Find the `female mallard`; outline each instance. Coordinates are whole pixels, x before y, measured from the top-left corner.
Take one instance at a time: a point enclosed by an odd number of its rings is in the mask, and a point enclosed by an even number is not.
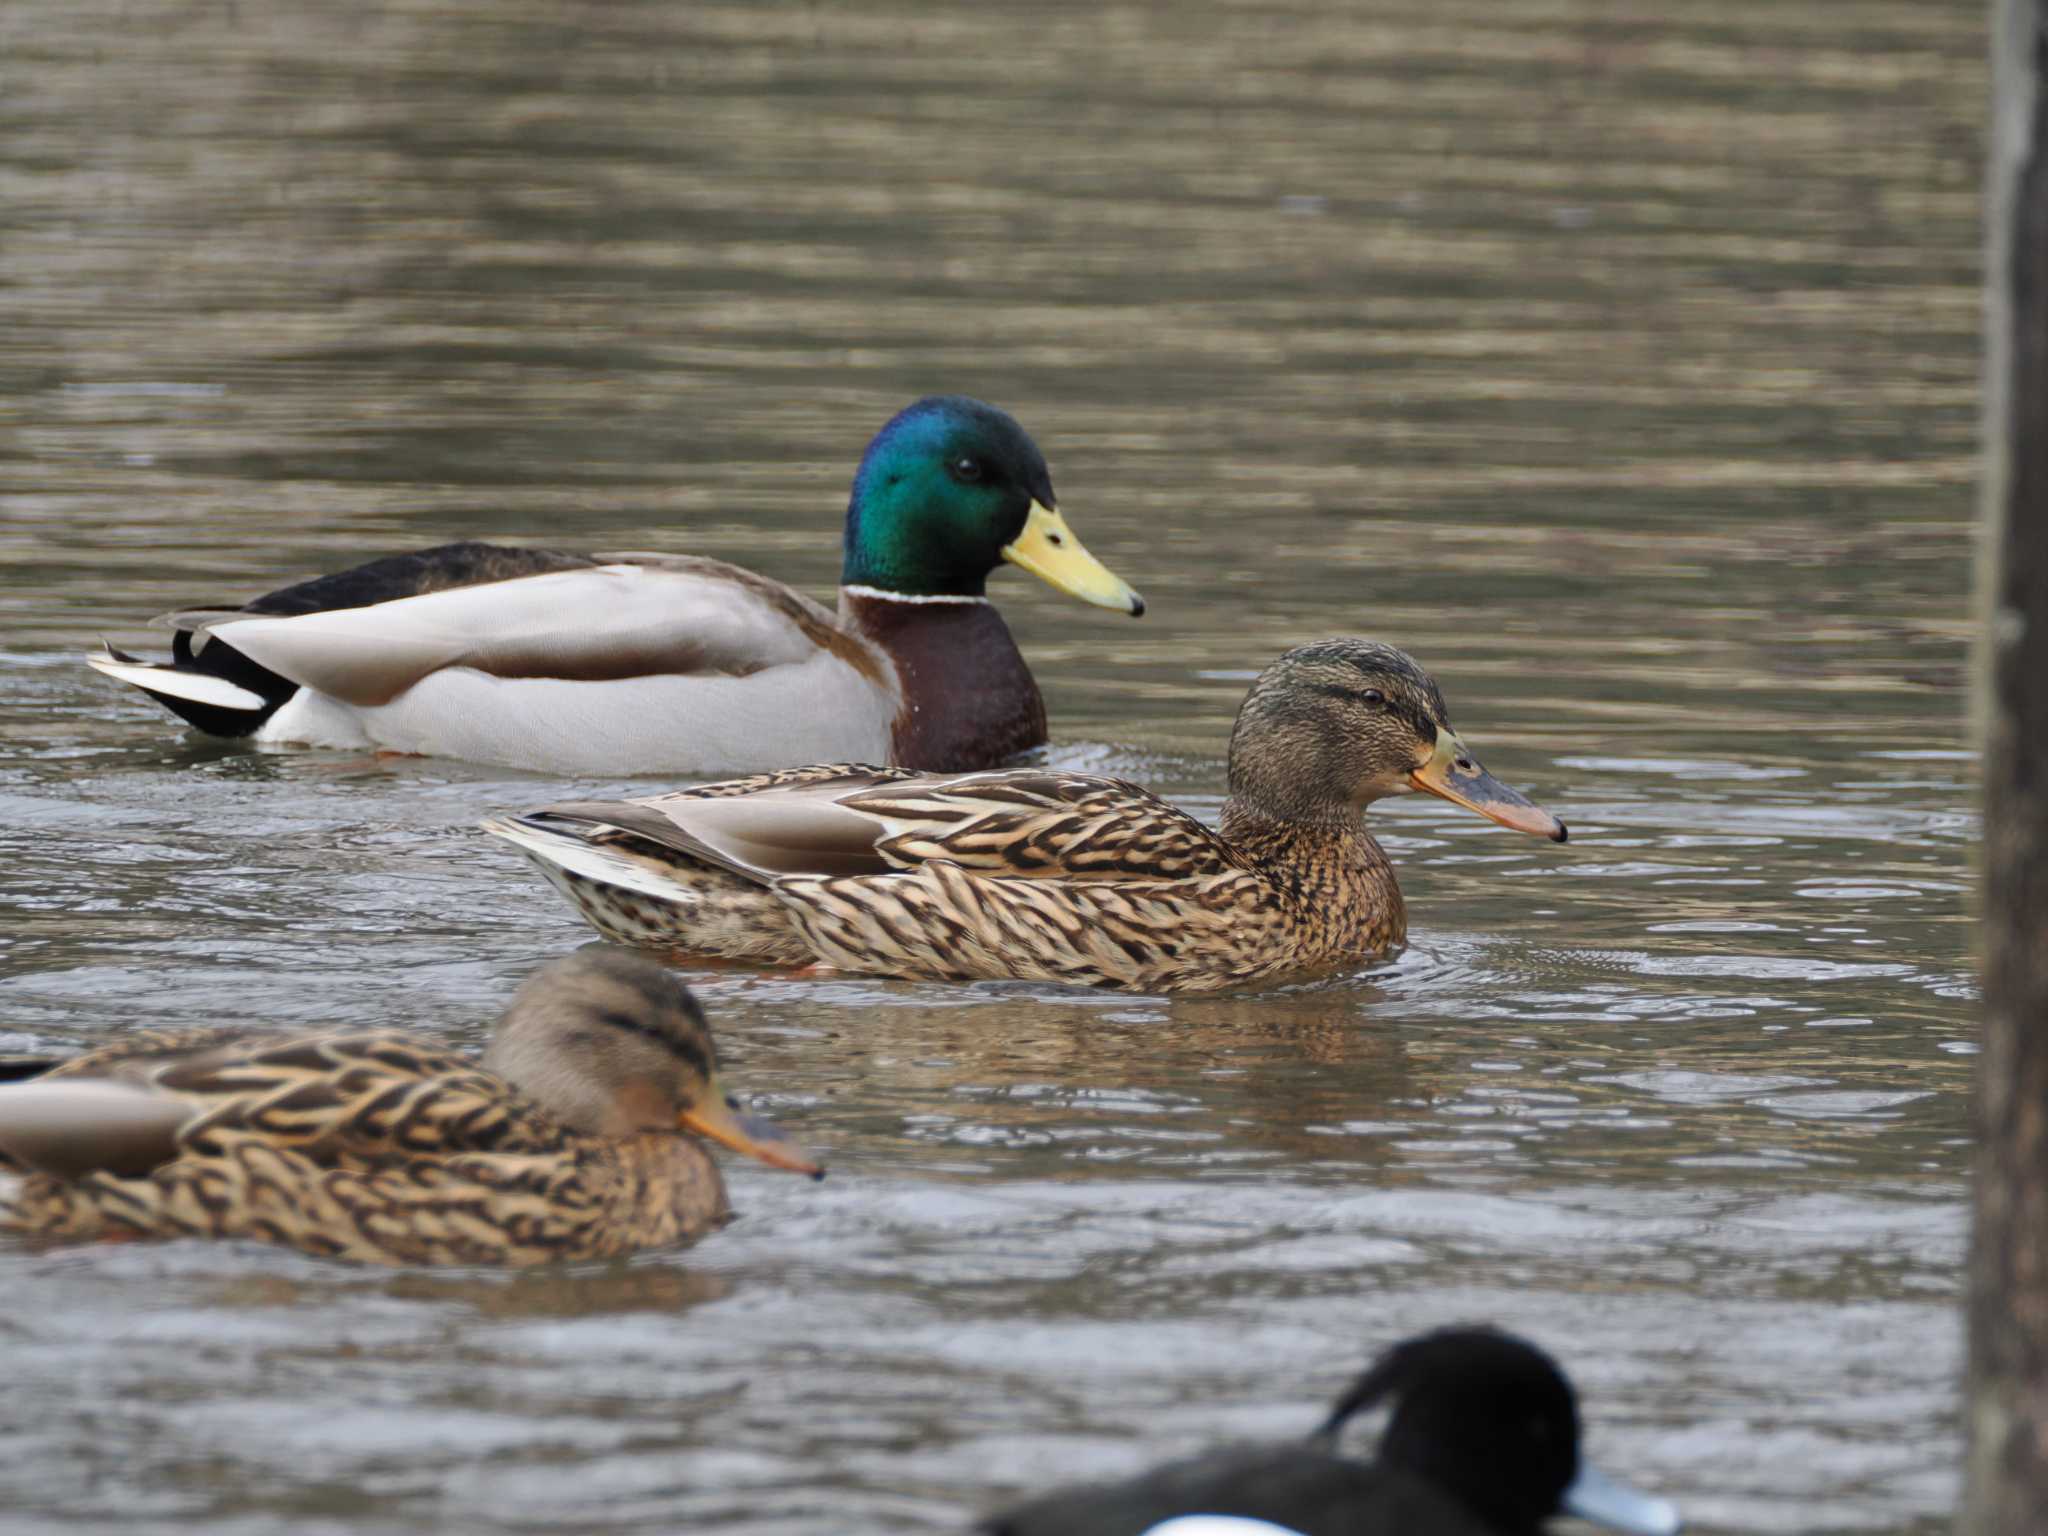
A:
[[[1088,602],[1140,615],[1140,596],[1091,556],[1064,524],[1041,452],[1010,415],[978,401],[952,396],[922,399],[892,418],[868,447],[852,486],[838,615],[784,585],[718,560],[640,554],[593,557],[465,542],[386,559],[283,589],[237,609],[199,609],[163,618],[176,632],[171,663],[148,663],[110,649],[89,659],[97,670],[143,689],[203,732],[272,742],[450,756],[558,773],[619,774],[767,768],[828,759],[859,759],[950,771],[988,767],[1047,740],[1043,699],[1002,618],[984,594],[987,575],[1005,560]]]
[[[1424,789],[1516,830],[1564,841],[1561,822],[1482,770],[1450,727],[1439,688],[1406,653],[1374,642],[1337,638],[1287,651],[1254,682],[1233,729],[1220,834],[1128,782],[1035,769],[943,777],[848,766],[805,768],[640,800],[564,804],[483,825],[521,847],[601,932],[631,944],[777,964],[823,963],[870,974],[958,979],[1029,978],[1147,990],[1206,990],[1339,967],[1386,953],[1405,940],[1405,912],[1390,863],[1362,823],[1363,807],[1383,796]]]
[[[782,1169],[819,1173],[771,1124],[734,1113],[717,1085],[715,1048],[695,998],[653,960],[629,951],[595,945],[543,967],[517,993],[480,1062],[395,1030],[345,1029],[307,1033],[199,1029],[143,1031],[0,1090],[0,1170],[0,1230],[64,1239],[205,1237],[262,1239],[326,1257],[396,1264],[525,1265],[619,1256],[696,1237],[730,1217],[721,1174],[696,1136],[708,1137]]]
[[[1311,1442],[1223,1450],[1170,1464],[1125,1482],[1061,1490],[1023,1505],[982,1525],[985,1536],[1156,1536],[1156,1523],[1194,1514],[1277,1522],[1281,1536],[1533,1536],[1554,1516],[1568,1515],[1641,1536],[1675,1536],[1682,1526],[1673,1505],[1614,1483],[1581,1458],[1576,1393],[1554,1361],[1524,1340],[1491,1328],[1462,1326],[1417,1336],[1392,1347],[1345,1393]],[[1335,1441],[1347,1419],[1385,1400],[1393,1404],[1375,1462],[1339,1455]],[[1234,1527],[1219,1520],[1217,1531],[1276,1528]]]

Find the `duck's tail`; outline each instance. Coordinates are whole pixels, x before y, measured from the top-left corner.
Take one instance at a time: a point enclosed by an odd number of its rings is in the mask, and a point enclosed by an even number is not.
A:
[[[67,1059],[60,1056],[28,1055],[0,1055],[0,1083],[21,1082],[41,1077]]]
[[[144,660],[103,644],[101,652],[85,658],[96,671],[137,687],[200,730],[217,736],[238,737],[253,734],[297,691],[298,685],[254,662],[221,640],[204,638],[195,646],[192,634],[181,630],[174,637],[172,659],[168,662]]]
[[[815,959],[797,933],[782,902],[767,888],[613,825],[565,814],[565,809],[487,818],[481,828],[519,848],[597,931],[612,940],[677,955],[695,955],[782,965],[804,965]]]

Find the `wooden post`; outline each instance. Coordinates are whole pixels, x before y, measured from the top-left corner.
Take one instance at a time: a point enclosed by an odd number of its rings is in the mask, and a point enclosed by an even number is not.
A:
[[[1994,0],[1992,29],[1993,115],[1987,182],[1986,351],[1981,489],[1979,735],[1983,756],[1982,954],[1985,1022],[1977,1097],[1976,1221],[1969,1284],[1968,1465],[1961,1531],[1967,1536],[2035,1536],[2048,1529],[2048,124],[2043,76],[2048,74],[2048,0]]]

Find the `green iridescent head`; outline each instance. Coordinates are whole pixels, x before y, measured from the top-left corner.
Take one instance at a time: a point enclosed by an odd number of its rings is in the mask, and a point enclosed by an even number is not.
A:
[[[1045,458],[1015,419],[993,406],[962,396],[934,396],[920,400],[893,417],[869,444],[856,474],[846,519],[842,583],[906,597],[981,597],[989,573],[1004,560],[1031,571],[1062,591],[1105,607],[1142,614],[1143,600],[1088,553],[1061,519]]]

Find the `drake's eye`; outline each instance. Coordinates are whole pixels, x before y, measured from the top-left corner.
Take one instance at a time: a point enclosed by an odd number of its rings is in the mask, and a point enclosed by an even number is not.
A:
[[[949,467],[953,476],[960,481],[970,483],[979,481],[983,474],[982,466],[973,458],[964,456],[952,462]]]
[[[1378,689],[1367,689],[1360,696],[1367,704],[1377,707],[1385,704],[1385,695]]]

